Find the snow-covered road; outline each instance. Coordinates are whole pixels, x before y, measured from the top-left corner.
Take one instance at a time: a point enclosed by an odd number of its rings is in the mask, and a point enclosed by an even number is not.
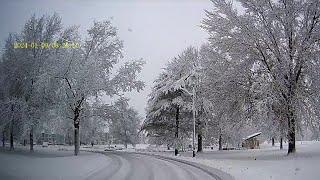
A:
[[[107,152],[103,154],[83,152],[77,157],[73,156],[71,151],[39,152],[35,152],[31,154],[23,151],[17,152],[0,151],[0,179],[10,180],[15,179],[46,180],[46,179],[55,180],[67,179],[68,180],[77,179],[100,180],[104,179],[117,180],[169,180],[177,180],[181,179],[186,180],[204,180],[215,179],[200,169],[184,164],[178,162],[163,160],[152,157],[137,154],[119,153]]]

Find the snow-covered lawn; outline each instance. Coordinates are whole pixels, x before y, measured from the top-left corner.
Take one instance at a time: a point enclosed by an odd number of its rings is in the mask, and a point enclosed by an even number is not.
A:
[[[216,151],[206,151],[202,153],[198,153],[196,158],[190,157],[191,153],[187,153],[183,154],[177,158],[195,162],[207,165],[211,167],[219,169],[228,173],[234,176],[236,180],[268,180],[272,179],[279,180],[320,180],[320,142],[297,142],[297,154],[288,156],[286,154],[286,143],[283,150],[279,150],[279,143],[274,147],[269,144],[262,144],[261,149],[249,150]],[[165,155],[172,156],[172,153],[159,153]]]
[[[85,152],[81,152],[79,156],[73,156],[73,151],[66,151],[57,146],[53,146],[49,148],[44,148],[37,146],[35,148],[35,152],[31,153],[23,149],[28,147],[16,147],[15,152],[4,151],[2,148],[0,151],[0,179],[30,179],[34,180],[53,179],[84,179],[88,177],[98,171],[102,169],[107,167],[111,161],[108,157],[101,154]]]

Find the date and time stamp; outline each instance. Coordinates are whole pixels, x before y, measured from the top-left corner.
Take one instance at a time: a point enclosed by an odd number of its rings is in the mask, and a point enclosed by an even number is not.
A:
[[[72,49],[79,48],[80,48],[80,44],[75,42],[14,42],[13,45],[14,49],[56,49],[60,48],[63,49],[67,49],[74,48]]]

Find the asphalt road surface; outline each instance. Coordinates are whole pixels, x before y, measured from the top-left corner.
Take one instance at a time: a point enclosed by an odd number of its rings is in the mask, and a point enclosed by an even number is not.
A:
[[[82,152],[77,157],[73,156],[73,152],[50,152],[46,153],[38,152],[31,153],[21,152],[12,152],[0,151],[0,179],[9,180],[82,180],[220,180],[220,178],[211,175],[196,167],[179,162],[144,155],[124,153],[107,152],[103,154],[96,153]]]

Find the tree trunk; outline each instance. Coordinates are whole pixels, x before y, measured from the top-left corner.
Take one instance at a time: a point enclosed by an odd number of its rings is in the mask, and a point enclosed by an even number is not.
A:
[[[283,140],[284,132],[284,128],[283,125],[284,127],[283,123],[283,119],[281,119],[280,124],[280,150],[284,149],[283,148]]]
[[[196,151],[201,152],[202,152],[203,148],[202,147],[202,136],[201,132],[199,132],[198,137],[198,150]]]
[[[13,137],[14,139],[13,133],[13,129],[14,125],[12,124],[14,123],[12,119],[11,121],[10,132],[10,151],[14,150],[14,146],[13,141],[14,143]]]
[[[13,133],[14,132],[10,131],[10,150],[14,150],[14,146],[13,141],[14,143],[13,138]]]
[[[3,130],[2,135],[2,146],[4,149],[5,145],[5,130]]]
[[[222,150],[222,134],[220,132],[219,137],[219,143],[218,141],[219,146],[219,150]]]
[[[177,156],[179,152],[178,151],[178,142],[179,134],[178,136],[179,132],[179,107],[177,107],[176,116],[176,123],[175,138],[175,156]]]
[[[10,151],[14,150],[13,137],[14,122],[13,120],[14,118],[14,106],[12,103],[11,109],[12,117],[10,125]]]
[[[73,111],[74,115],[73,121],[74,123],[74,145],[75,147],[74,154],[76,157],[79,153],[80,145],[80,136],[79,132],[80,124],[80,115],[82,103],[84,101],[84,97],[82,97],[78,102],[77,100],[77,105],[74,109]]]
[[[126,128],[125,129],[125,140],[124,145],[125,143],[125,147],[127,150],[128,143],[129,141],[127,132],[128,132]]]
[[[71,135],[72,129],[73,128],[67,130],[67,139],[65,143],[68,143],[69,146],[72,146],[72,139],[70,133]]]
[[[34,141],[33,143],[33,127],[31,127],[30,132],[30,151],[32,152],[34,150],[33,145]]]
[[[5,136],[5,131],[3,131],[2,142],[2,146],[5,147],[5,139],[6,141]]]
[[[74,155],[77,156],[79,154],[80,144],[79,128],[79,125],[75,125],[74,128],[74,147],[75,145]]]
[[[293,105],[292,101],[293,100],[289,101],[287,117],[288,123],[288,154],[293,153],[295,153],[296,149],[295,144],[295,128],[296,123],[293,110]]]
[[[273,136],[272,139],[272,146],[275,146],[275,141]]]
[[[291,118],[293,119],[287,121],[290,121],[288,122],[289,126],[289,129],[292,129],[290,130],[288,130],[288,154],[293,153],[295,153],[296,150],[295,145],[295,126],[294,128],[295,123],[295,119]]]
[[[128,147],[128,138],[127,131],[125,128],[124,133],[125,137],[124,146],[127,150]]]
[[[222,131],[220,127],[219,129],[219,138],[218,142],[219,148],[218,146],[219,150],[222,150]]]

